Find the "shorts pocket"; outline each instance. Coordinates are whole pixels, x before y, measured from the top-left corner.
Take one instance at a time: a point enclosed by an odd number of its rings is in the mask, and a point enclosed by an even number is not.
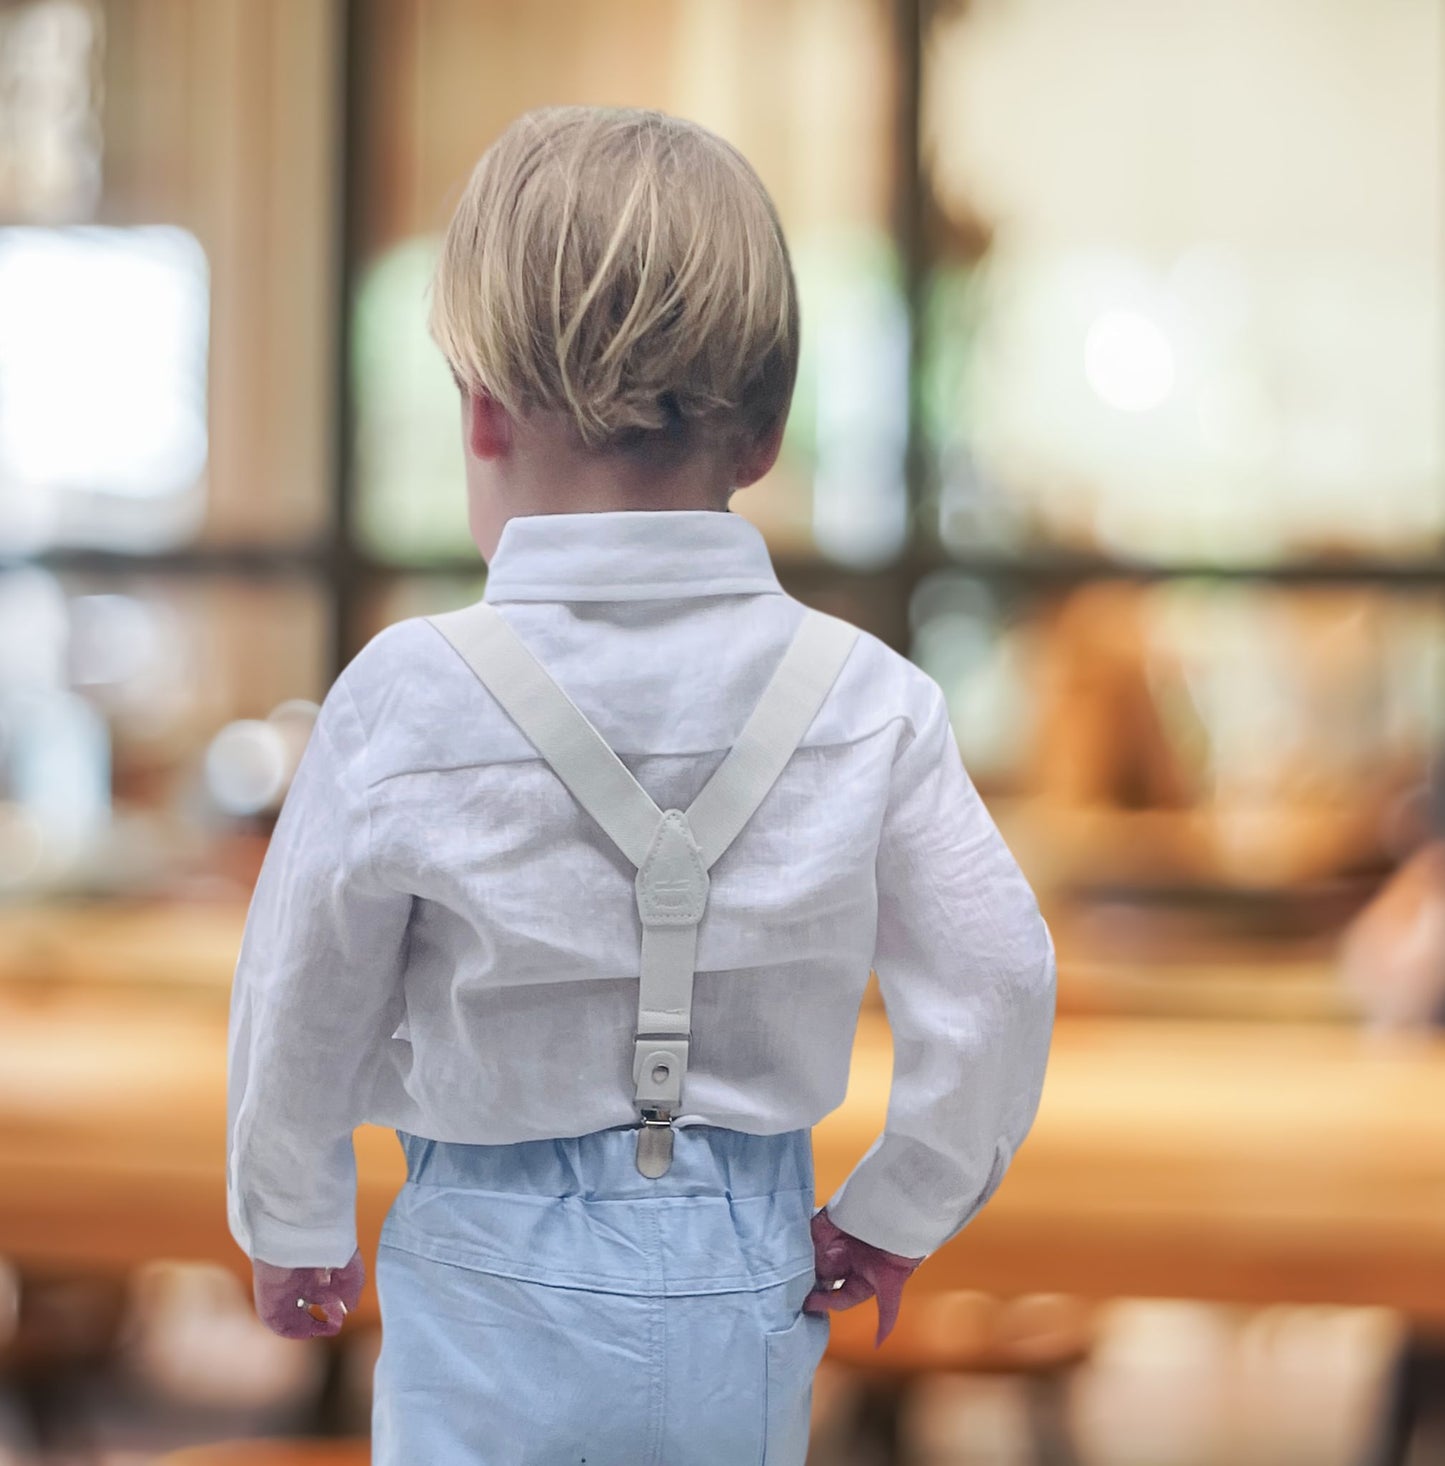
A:
[[[766,1333],[765,1408],[766,1436],[761,1466],[805,1466],[809,1438],[814,1376],[826,1350],[830,1332],[830,1313],[800,1312],[787,1328]]]

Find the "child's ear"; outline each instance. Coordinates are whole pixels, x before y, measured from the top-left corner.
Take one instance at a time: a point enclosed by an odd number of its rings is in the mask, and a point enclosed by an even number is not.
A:
[[[495,459],[501,457],[510,449],[512,438],[512,426],[510,416],[504,407],[487,393],[469,393],[466,405],[468,443],[473,454],[480,459]]]
[[[785,419],[781,417],[757,437],[747,441],[737,460],[734,476],[735,488],[746,488],[762,478],[773,468],[779,454],[784,433]]]

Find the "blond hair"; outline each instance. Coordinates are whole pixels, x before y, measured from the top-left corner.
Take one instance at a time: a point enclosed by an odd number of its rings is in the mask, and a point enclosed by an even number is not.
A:
[[[535,109],[517,118],[481,157],[448,228],[434,278],[430,329],[462,388],[488,393],[513,413],[560,410],[587,449],[645,450],[696,442],[701,434],[756,436],[782,423],[798,374],[799,312],[790,257],[776,210],[755,171],[733,146],[697,124],[653,110],[568,106]]]

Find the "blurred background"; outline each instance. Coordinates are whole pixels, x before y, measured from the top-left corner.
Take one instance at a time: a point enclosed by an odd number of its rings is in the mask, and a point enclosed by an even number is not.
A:
[[[423,325],[432,255],[475,157],[519,110],[554,101],[656,106],[712,126],[750,157],[782,211],[803,298],[803,367],[779,467],[732,502],[766,534],[786,589],[886,639],[945,687],[963,760],[1039,894],[1060,952],[1059,1037],[1037,1129],[987,1213],[918,1272],[897,1335],[872,1352],[873,1304],[840,1316],[815,1388],[812,1465],[1068,1461],[1143,1466],[1445,1461],[1445,368],[1445,8],[1435,0],[0,0],[0,1463],[143,1463],[193,1443],[263,1436],[350,1440],[363,1461],[375,1317],[306,1346],[274,1338],[251,1314],[248,1269],[224,1230],[222,1133],[228,990],[252,883],[321,698],[349,658],[385,624],[479,599],[486,570],[467,534],[454,386]],[[869,983],[849,1104],[818,1131],[820,1188],[837,1184],[883,1122],[889,1049],[876,983]],[[358,1134],[370,1234],[400,1180],[393,1136]]]

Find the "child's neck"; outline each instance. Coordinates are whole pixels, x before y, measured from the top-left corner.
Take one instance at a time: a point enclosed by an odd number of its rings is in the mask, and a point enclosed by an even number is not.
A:
[[[523,430],[516,434],[512,451],[494,465],[498,497],[516,513],[597,512],[632,509],[704,509],[725,511],[735,487],[732,461],[721,453],[702,448],[668,465],[651,464],[621,453],[591,453],[580,449],[561,434]]]

